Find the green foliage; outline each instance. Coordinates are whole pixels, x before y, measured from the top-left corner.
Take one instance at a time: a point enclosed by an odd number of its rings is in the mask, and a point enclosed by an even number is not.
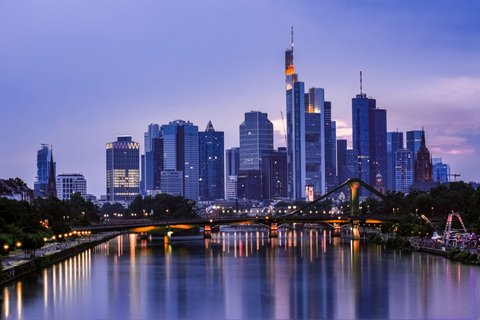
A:
[[[162,220],[167,219],[190,218],[197,216],[194,209],[195,205],[195,202],[180,196],[174,196],[167,194],[158,194],[153,198],[148,196],[142,199],[141,196],[136,197],[127,210],[130,213],[136,213],[138,217],[143,217],[143,212],[150,213],[153,209],[153,218]]]

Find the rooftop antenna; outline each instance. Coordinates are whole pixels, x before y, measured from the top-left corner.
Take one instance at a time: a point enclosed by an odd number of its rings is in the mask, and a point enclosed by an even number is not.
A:
[[[360,71],[360,94],[362,95],[363,94],[362,91],[362,71]]]
[[[291,49],[293,52],[294,44],[294,35],[293,26],[291,26]]]

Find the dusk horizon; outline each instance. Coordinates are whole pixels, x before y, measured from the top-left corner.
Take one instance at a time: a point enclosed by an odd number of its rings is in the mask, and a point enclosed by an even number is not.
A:
[[[464,181],[480,181],[480,173],[476,170],[480,147],[480,118],[477,112],[480,99],[480,44],[478,40],[480,4],[474,1],[455,3],[440,1],[385,3],[370,0],[360,5],[343,2],[313,3],[234,2],[208,1],[201,4],[182,1],[172,4],[127,1],[86,3],[81,1],[60,2],[51,1],[44,3],[26,3],[4,2],[0,6],[0,91],[3,120],[1,131],[5,150],[0,161],[0,179],[20,177],[32,188],[36,173],[36,153],[42,143],[52,144],[57,173],[81,173],[88,182],[88,193],[98,196],[105,194],[105,144],[122,135],[129,135],[143,147],[143,134],[151,123],[163,125],[177,119],[193,122],[202,132],[211,120],[216,131],[225,131],[225,149],[239,145],[239,127],[245,112],[258,111],[267,113],[275,128],[275,147],[285,146],[281,112],[285,112],[284,52],[290,45],[290,27],[294,26],[295,52],[295,68],[305,88],[320,87],[325,89],[325,99],[332,102],[332,120],[337,120],[337,137],[351,140],[352,126],[351,99],[360,93],[359,71],[363,71],[363,92],[377,101],[377,107],[387,110],[387,131],[425,130],[427,145],[433,157],[440,157]]]

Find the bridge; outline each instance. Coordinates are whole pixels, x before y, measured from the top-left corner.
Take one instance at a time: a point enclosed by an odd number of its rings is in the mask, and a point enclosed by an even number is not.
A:
[[[278,228],[282,225],[296,223],[328,224],[334,227],[334,234],[339,234],[341,229],[341,225],[350,224],[352,227],[352,238],[356,239],[360,238],[360,234],[359,229],[361,225],[370,224],[379,224],[387,222],[399,222],[398,215],[388,213],[372,215],[373,214],[360,214],[359,205],[359,191],[362,186],[388,203],[391,203],[384,195],[366,183],[359,179],[349,179],[327,193],[308,203],[304,206],[292,212],[281,215],[270,215],[251,217],[245,216],[209,218],[201,218],[170,220],[143,220],[139,221],[133,220],[126,220],[122,223],[102,223],[87,227],[76,227],[72,229],[79,231],[87,230],[95,232],[131,230],[142,231],[146,232],[156,227],[175,228],[190,228],[196,226],[204,228],[204,237],[211,237],[212,229],[217,226],[224,225],[262,225],[269,228],[269,237],[278,237]],[[347,185],[350,190],[350,214],[308,214],[306,209],[323,200],[332,194]],[[169,236],[164,240],[169,241]]]

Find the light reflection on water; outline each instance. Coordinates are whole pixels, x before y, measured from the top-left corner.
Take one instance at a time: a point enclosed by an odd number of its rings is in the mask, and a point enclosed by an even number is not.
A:
[[[163,237],[152,241],[139,240],[136,235],[123,235],[14,283],[1,289],[1,319],[88,319],[215,318],[241,319],[336,318],[348,319],[363,318],[403,318],[413,319],[436,318],[480,318],[480,307],[476,305],[480,292],[476,281],[480,274],[480,268],[452,262],[444,258],[425,254],[385,250],[381,247],[363,242],[331,237],[328,231],[281,231],[277,239],[269,239],[266,230],[212,233],[212,239],[204,239],[200,236],[174,237],[171,245],[163,245]]]

